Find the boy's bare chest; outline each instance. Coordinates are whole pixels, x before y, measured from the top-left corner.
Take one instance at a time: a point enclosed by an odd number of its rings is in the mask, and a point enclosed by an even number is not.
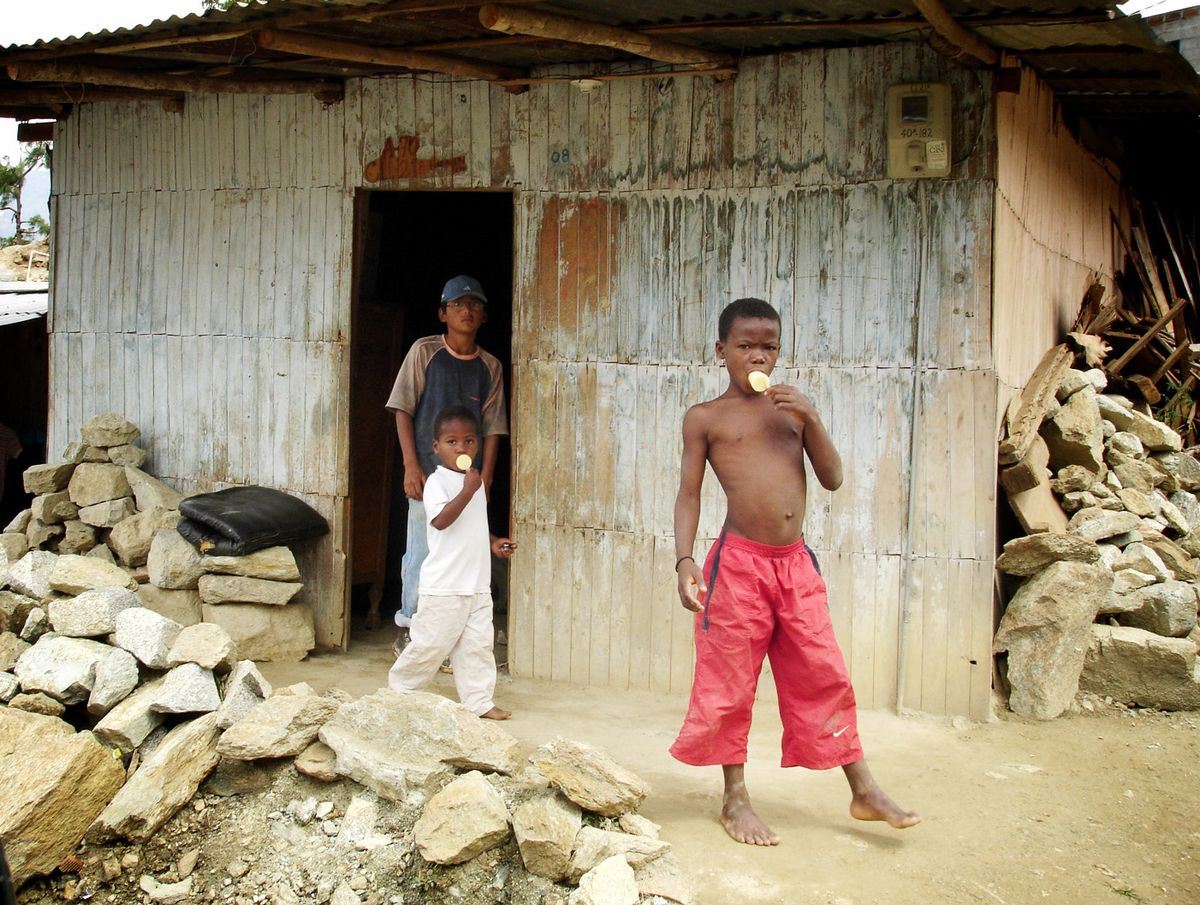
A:
[[[760,454],[767,452],[795,452],[803,448],[803,429],[790,418],[769,410],[764,417],[740,415],[736,417],[714,419],[709,432],[709,455],[737,455],[749,453]]]

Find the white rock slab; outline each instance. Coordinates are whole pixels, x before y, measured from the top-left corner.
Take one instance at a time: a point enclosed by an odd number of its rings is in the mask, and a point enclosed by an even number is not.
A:
[[[106,656],[111,649],[108,645],[87,639],[55,636],[41,639],[20,656],[13,671],[21,683],[22,691],[29,693],[41,692],[65,704],[74,704],[87,700],[93,687],[97,663]]]
[[[195,663],[187,662],[173,668],[164,677],[158,694],[149,707],[156,712],[170,714],[209,713],[217,710],[221,703],[215,679],[211,670],[202,667]]]
[[[118,612],[115,621],[114,640],[116,645],[130,652],[143,664],[153,669],[167,669],[170,665],[169,651],[183,627],[179,624],[144,607],[132,607]]]
[[[440,864],[456,864],[465,862],[503,843],[509,836],[509,815],[500,792],[478,771],[471,771],[455,779],[430,799],[413,828],[414,838],[422,857],[427,861]]]
[[[74,597],[51,600],[47,611],[53,629],[57,634],[75,637],[102,637],[114,633],[116,626],[116,617],[119,612],[132,607],[141,607],[140,599],[132,590],[111,587],[85,591]]]
[[[154,537],[149,550],[147,564],[150,583],[159,588],[175,590],[195,590],[203,572],[200,556],[192,544],[182,537],[174,527],[160,529]]]
[[[300,573],[294,555],[288,547],[280,545],[263,549],[245,556],[203,556],[202,561],[203,571],[210,573],[251,577],[279,581],[299,581]]]
[[[103,717],[135,690],[140,678],[140,671],[136,659],[130,653],[119,648],[110,648],[109,653],[97,663],[93,686],[88,699],[87,710],[90,715],[97,718]]]

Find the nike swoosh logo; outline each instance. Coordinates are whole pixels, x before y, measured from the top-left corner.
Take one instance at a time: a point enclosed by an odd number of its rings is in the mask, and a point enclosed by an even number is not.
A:
[[[843,734],[849,727],[848,725],[843,727],[839,730],[832,733],[832,737],[836,738]]]

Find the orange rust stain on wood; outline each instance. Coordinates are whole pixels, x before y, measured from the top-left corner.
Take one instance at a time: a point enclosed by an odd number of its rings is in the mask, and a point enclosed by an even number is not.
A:
[[[414,135],[401,135],[394,141],[389,137],[385,142],[382,153],[364,167],[364,179],[369,182],[402,178],[419,178],[428,176],[438,172],[460,173],[466,170],[465,156],[461,155],[443,159],[418,159],[416,155],[420,145],[420,139]]]

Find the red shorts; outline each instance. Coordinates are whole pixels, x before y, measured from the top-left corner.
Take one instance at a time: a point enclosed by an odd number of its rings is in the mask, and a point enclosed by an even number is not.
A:
[[[753,701],[764,655],[769,656],[775,679],[783,728],[781,765],[825,769],[857,762],[863,755],[857,731],[855,696],[829,617],[825,584],[803,539],[784,547],[769,546],[724,532],[709,552],[704,568],[708,591],[704,611],[695,617],[696,660],[692,694],[684,723],[669,753],[690,765],[745,764]]]

